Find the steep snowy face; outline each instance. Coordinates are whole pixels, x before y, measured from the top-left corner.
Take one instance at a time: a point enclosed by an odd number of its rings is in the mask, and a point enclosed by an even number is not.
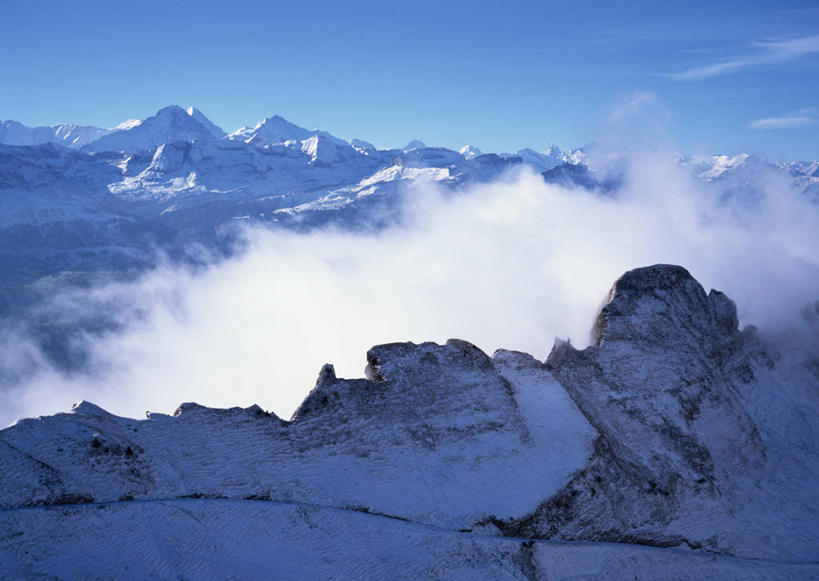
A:
[[[377,154],[378,150],[373,144],[367,141],[358,138],[354,138],[350,140],[350,145],[356,149],[360,151],[369,155]]]
[[[291,123],[279,115],[275,115],[260,121],[254,128],[242,128],[232,133],[228,137],[231,139],[239,140],[260,145],[283,143],[287,141],[301,141],[309,138],[313,134],[308,130]]]
[[[49,143],[41,145],[25,147],[0,145],[0,190],[3,194],[0,198],[0,225],[7,226],[19,223],[28,223],[46,220],[72,219],[82,215],[90,202],[100,202],[105,196],[103,192],[105,183],[118,178],[119,170],[103,159],[93,159],[83,153]]]
[[[790,499],[775,519],[765,507],[784,492],[768,485],[777,469],[769,461],[770,456],[789,456],[792,474],[803,473],[790,450],[769,447],[781,444],[765,443],[756,422],[765,422],[765,411],[757,407],[755,419],[748,412],[747,392],[781,389],[781,383],[771,378],[775,358],[759,343],[754,328],[738,331],[735,305],[719,291],[706,292],[681,266],[658,265],[628,272],[617,281],[593,328],[594,345],[579,352],[567,343],[558,342],[545,363],[600,435],[595,460],[555,498],[545,503],[531,518],[510,524],[511,530],[565,538],[609,539],[626,538],[643,543],[675,545],[684,542],[691,546],[742,554],[769,551],[779,554],[808,551],[804,537],[784,532],[802,520],[800,503],[807,500],[805,491],[789,490]],[[800,445],[810,449],[816,443],[806,439]],[[818,530],[808,535],[814,543]]]
[[[191,106],[186,109],[187,114],[207,128],[213,137],[217,139],[221,139],[227,135],[225,131],[212,122],[199,110]]]
[[[355,163],[365,156],[372,158],[379,156],[377,150],[369,143],[359,140],[348,142],[338,138],[325,131],[305,129],[289,122],[279,115],[275,115],[260,122],[253,128],[242,128],[229,135],[227,139],[241,141],[258,148],[271,149],[287,148],[307,154],[310,164],[337,165],[349,162]]]
[[[465,159],[470,160],[474,158],[483,154],[481,150],[471,145],[465,145],[458,151]]]
[[[279,115],[275,115],[261,121],[253,128],[242,128],[228,135],[228,139],[238,140],[258,146],[284,144],[289,142],[301,143],[312,138],[320,138],[326,142],[331,143],[337,146],[351,148],[351,144],[328,133],[317,129],[309,130],[291,123]]]
[[[603,307],[592,330],[595,343],[581,358],[567,345],[559,345],[549,359],[558,377],[602,434],[607,434],[616,454],[635,476],[666,493],[680,487],[711,489],[717,480],[757,469],[764,460],[764,450],[755,426],[721,372],[721,366],[740,342],[735,305],[717,290],[706,295],[701,286],[681,267],[663,265],[628,272],[614,284],[610,301]]]
[[[155,116],[147,118],[137,125],[129,128],[114,131],[86,145],[83,149],[88,152],[121,151],[129,153],[153,149],[163,144],[176,141],[209,141],[221,138],[223,132],[209,121],[201,112],[191,108],[190,113],[178,106],[170,106],[159,110]]]
[[[519,158],[522,162],[532,167],[535,171],[542,172],[550,170],[559,165],[566,163],[577,164],[582,162],[575,150],[574,154],[577,159],[571,157],[573,152],[564,152],[555,146],[550,146],[545,152],[539,152],[529,148],[525,148],[513,153],[502,153],[501,156],[507,158]]]
[[[347,143],[334,138],[319,134],[315,134],[301,142],[301,151],[310,157],[310,163],[340,164],[359,159],[366,155],[365,153]]]

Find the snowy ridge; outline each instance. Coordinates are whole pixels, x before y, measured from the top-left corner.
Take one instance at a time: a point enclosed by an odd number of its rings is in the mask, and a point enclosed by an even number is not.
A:
[[[143,120],[129,120],[110,130],[66,125],[30,129],[12,121],[0,123],[0,263],[0,284],[29,284],[64,271],[120,271],[145,268],[155,263],[156,251],[179,255],[192,244],[201,244],[218,253],[228,246],[234,218],[241,215],[251,222],[290,228],[308,228],[330,223],[351,229],[375,216],[375,227],[400,218],[399,211],[413,184],[431,183],[444,191],[458,191],[470,185],[495,180],[507,172],[527,170],[539,172],[546,182],[615,196],[623,181],[622,160],[605,156],[601,162],[593,147],[564,151],[553,145],[541,151],[525,148],[513,153],[483,153],[472,145],[456,151],[415,140],[403,148],[379,149],[359,138],[347,141],[320,130],[300,127],[275,114],[251,127],[227,134],[196,108],[170,106]],[[739,198],[750,199],[773,179],[819,200],[819,167],[816,162],[769,162],[751,155],[682,157],[678,163],[698,179]],[[0,300],[0,311],[9,302]]]
[[[176,141],[188,141],[220,139],[225,133],[211,123],[202,113],[191,107],[187,111],[178,106],[170,106],[159,110],[155,116],[146,119],[135,125],[129,125],[124,128],[113,131],[85,145],[83,149],[89,152],[119,151],[130,153],[156,148],[164,144]]]
[[[147,420],[122,419],[84,401],[70,413],[24,420],[0,432],[0,529],[3,574],[86,576],[116,564],[101,558],[113,546],[132,577],[194,575],[220,570],[241,577],[286,573],[297,565],[317,579],[337,570],[375,579],[388,567],[405,567],[407,577],[459,578],[472,576],[535,579],[582,573],[607,578],[613,566],[640,578],[674,570],[674,577],[810,578],[819,575],[819,511],[813,483],[819,475],[819,431],[812,420],[819,409],[819,354],[776,351],[761,342],[753,328],[738,330],[734,304],[717,290],[708,293],[681,267],[657,265],[628,272],[618,280],[594,327],[595,344],[581,352],[559,341],[544,364],[523,353],[500,350],[490,357],[468,342],[378,345],[367,353],[366,379],[341,379],[325,364],[313,390],[288,422],[257,408],[220,410],[184,403],[173,417],[152,413]],[[371,551],[384,556],[382,565],[374,564]]]
[[[107,130],[91,126],[82,126],[69,123],[58,124],[54,126],[28,127],[16,121],[10,120],[0,120],[0,143],[11,145],[27,146],[51,143],[62,145],[66,147],[79,148],[109,133]]]

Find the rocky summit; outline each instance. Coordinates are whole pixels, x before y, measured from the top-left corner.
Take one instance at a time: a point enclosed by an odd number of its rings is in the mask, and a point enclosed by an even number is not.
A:
[[[814,348],[773,343],[751,327],[739,329],[735,303],[718,291],[707,292],[683,267],[659,265],[629,271],[616,281],[593,326],[593,345],[581,350],[559,340],[544,363],[524,353],[501,350],[490,357],[468,342],[380,344],[367,353],[366,379],[338,379],[331,364],[323,367],[315,387],[289,421],[258,408],[209,409],[192,403],[182,404],[174,415],[151,414],[143,421],[116,416],[82,401],[69,413],[20,421],[0,433],[0,575],[4,578],[144,578],[148,577],[538,579],[587,578],[780,579],[819,578],[819,355]]]

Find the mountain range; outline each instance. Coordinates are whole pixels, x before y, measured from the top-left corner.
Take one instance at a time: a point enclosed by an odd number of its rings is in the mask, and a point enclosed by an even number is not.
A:
[[[30,128],[14,121],[0,121],[0,281],[0,313],[15,299],[13,289],[62,272],[88,272],[141,270],[155,263],[157,252],[180,256],[194,242],[221,252],[231,247],[231,231],[236,222],[261,222],[275,226],[306,228],[331,222],[350,228],[376,227],[396,217],[403,193],[413,184],[433,183],[447,191],[459,191],[469,184],[486,182],[523,167],[543,175],[544,180],[565,186],[614,191],[622,181],[621,168],[609,158],[602,165],[591,147],[562,151],[554,145],[540,152],[527,148],[511,153],[484,153],[471,145],[455,151],[414,140],[404,148],[378,149],[362,139],[343,140],[325,131],[302,128],[277,115],[227,134],[197,109],[170,106],[143,120],[131,119],[111,129],[66,124]],[[680,158],[679,163],[703,182],[719,182],[741,190],[758,184],[760,172],[776,172],[810,196],[819,197],[819,162],[772,162],[744,154],[731,157],[721,155]]]
[[[221,410],[184,402],[173,416],[154,413],[144,420],[117,417],[87,401],[56,416],[20,420],[0,434],[0,574],[3,578],[222,577],[555,579],[559,578],[702,578],[783,579],[819,577],[819,499],[816,492],[819,450],[819,304],[805,308],[806,334],[779,340],[738,322],[735,304],[718,290],[707,291],[680,266],[656,265],[629,271],[617,280],[594,321],[592,346],[582,350],[558,340],[546,360],[503,349],[489,356],[467,341],[376,345],[366,355],[365,378],[340,379],[329,364],[320,369],[315,387],[289,420],[256,407]],[[35,308],[62,287],[136,276],[169,257],[193,265],[241,251],[243,224],[303,230],[329,225],[347,229],[376,230],[403,220],[402,207],[421,188],[433,186],[444,196],[470,195],[470,186],[521,174],[577,192],[616,197],[628,186],[630,165],[641,159],[601,151],[598,146],[487,154],[470,144],[457,151],[413,141],[402,148],[380,149],[367,142],[300,127],[277,115],[228,133],[196,109],[171,106],[146,119],[127,121],[110,130],[70,124],[30,128],[13,121],[0,121],[0,320],[7,329],[24,324],[53,368],[69,373],[84,362],[70,334],[94,333],[117,321],[56,318]],[[741,155],[679,156],[673,166],[716,195],[750,203],[771,182],[819,201],[819,162],[782,162]],[[0,383],[16,381],[0,366]]]
[[[600,152],[594,145],[565,151],[553,146],[540,151],[526,148],[512,153],[485,153],[471,145],[456,151],[414,140],[402,148],[380,149],[361,139],[343,140],[319,129],[304,129],[276,115],[227,134],[197,109],[169,106],[144,120],[130,119],[111,129],[65,125],[29,128],[12,121],[0,121],[0,318],[8,328],[23,319],[53,362],[70,367],[78,356],[66,352],[65,336],[83,332],[72,322],[65,328],[35,308],[62,287],[133,278],[168,259],[194,266],[233,255],[245,244],[243,225],[253,224],[304,231],[328,225],[349,230],[376,230],[402,221],[404,207],[410,206],[418,189],[432,187],[446,196],[469,195],[471,185],[485,183],[521,172],[533,172],[548,183],[614,197],[628,180],[629,158]],[[819,162],[771,162],[751,155],[679,157],[676,164],[705,187],[713,187],[716,196],[731,196],[752,202],[756,192],[772,179],[819,200]]]

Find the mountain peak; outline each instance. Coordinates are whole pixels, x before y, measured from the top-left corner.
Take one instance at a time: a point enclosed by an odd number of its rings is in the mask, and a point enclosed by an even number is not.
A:
[[[191,117],[206,127],[215,138],[220,139],[224,137],[226,133],[222,128],[216,125],[199,110],[194,107],[190,106],[186,109],[186,113]]]
[[[280,115],[276,114],[258,122],[253,128],[244,127],[230,134],[229,138],[243,141],[247,143],[266,144],[275,144],[293,140],[300,141],[307,139],[316,132],[305,129],[288,121]]]
[[[154,116],[156,118],[166,118],[173,117],[192,116],[184,109],[178,105],[169,105],[159,109]]]
[[[63,123],[52,126],[46,126],[28,127],[21,123],[13,120],[1,120],[0,125],[0,143],[11,145],[19,145],[23,146],[40,145],[50,143],[72,148],[78,148],[108,133],[108,130],[91,126],[84,126],[71,123]]]
[[[122,130],[126,130],[131,129],[141,124],[143,120],[136,118],[130,118],[126,120],[111,128],[111,131]]]
[[[545,149],[543,153],[547,156],[557,158],[562,158],[564,152],[556,145],[552,144]]]
[[[659,264],[628,271],[617,280],[610,291],[610,299],[600,312],[593,330],[593,337],[596,344],[626,340],[633,341],[643,338],[654,345],[667,340],[677,345],[677,328],[696,328],[702,340],[708,339],[716,346],[726,338],[738,333],[737,313],[734,303],[719,291],[712,291],[708,294],[684,267],[665,264]]]
[[[468,144],[460,148],[459,152],[465,159],[469,160],[479,156],[484,153],[478,148]]]
[[[410,151],[416,149],[422,149],[427,148],[427,145],[423,142],[417,139],[413,139],[402,149],[405,151]]]
[[[327,132],[316,129],[308,130],[287,120],[279,114],[275,114],[258,122],[253,128],[244,127],[228,135],[229,139],[244,141],[246,143],[257,145],[274,145],[289,142],[304,142],[314,137],[320,138],[341,147],[351,147],[349,143],[334,136]]]
[[[177,105],[171,105],[162,108],[154,115],[137,124],[124,124],[118,129],[88,144],[85,149],[89,151],[122,151],[131,152],[156,149],[159,145],[176,141],[207,141],[221,138],[225,133],[212,123],[199,111],[191,107],[187,110]]]

